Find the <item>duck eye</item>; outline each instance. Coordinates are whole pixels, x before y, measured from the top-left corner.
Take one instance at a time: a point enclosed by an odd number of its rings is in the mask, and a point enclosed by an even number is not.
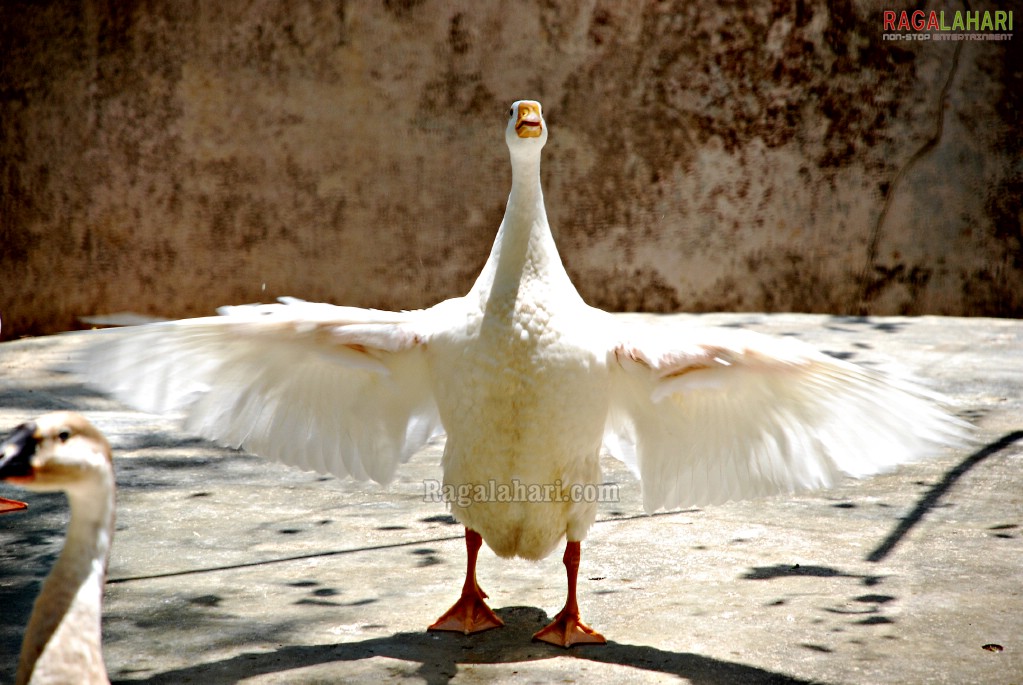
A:
[[[513,116],[514,114],[514,108],[511,108],[509,111],[509,116]]]
[[[58,435],[58,439],[62,442],[66,442],[70,439],[71,435],[70,431],[67,429],[65,429],[60,431]]]

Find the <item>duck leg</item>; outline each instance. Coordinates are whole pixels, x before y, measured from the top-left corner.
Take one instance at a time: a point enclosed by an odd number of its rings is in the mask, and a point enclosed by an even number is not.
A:
[[[543,641],[566,648],[576,644],[606,644],[606,639],[598,632],[581,622],[576,594],[577,578],[580,556],[580,541],[568,541],[563,559],[567,571],[568,587],[568,594],[565,606],[557,615],[552,623],[534,634],[533,639]]]
[[[478,552],[482,544],[482,537],[476,532],[466,527],[465,536],[467,555],[467,564],[466,577],[460,597],[453,606],[434,623],[427,628],[431,631],[450,631],[468,634],[503,626],[503,622],[487,605],[484,600],[487,596],[479,586],[476,580],[476,568]]]

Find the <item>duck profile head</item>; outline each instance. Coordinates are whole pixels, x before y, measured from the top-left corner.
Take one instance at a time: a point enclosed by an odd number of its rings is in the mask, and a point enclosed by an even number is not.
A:
[[[506,129],[506,140],[510,149],[514,152],[520,150],[529,150],[537,154],[547,141],[548,129],[542,114],[542,107],[539,102],[531,100],[519,100],[512,104],[508,113],[508,123]]]
[[[43,492],[58,491],[69,491],[100,484],[111,472],[110,446],[104,436],[81,415],[70,412],[54,412],[18,426],[0,446],[0,479],[30,490]]]

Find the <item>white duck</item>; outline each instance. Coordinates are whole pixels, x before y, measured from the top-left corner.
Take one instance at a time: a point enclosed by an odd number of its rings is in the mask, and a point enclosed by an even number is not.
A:
[[[109,445],[101,433],[80,415],[67,412],[55,412],[19,426],[0,447],[0,479],[34,491],[65,491],[70,505],[70,518],[65,545],[36,599],[23,641],[15,684],[109,683],[101,646],[101,607],[106,568],[114,527],[114,476]]]
[[[466,528],[468,567],[460,600],[430,628],[470,633],[501,625],[475,580],[476,555],[482,539],[501,557],[544,558],[566,537],[567,599],[564,609],[535,638],[563,646],[605,639],[580,621],[575,589],[581,542],[595,518],[596,506],[583,487],[601,483],[598,454],[602,444],[640,477],[647,511],[827,486],[846,474],[862,477],[924,453],[960,434],[963,425],[935,407],[925,393],[824,355],[799,342],[735,330],[627,324],[584,303],[569,280],[552,239],[540,185],[540,158],[549,132],[537,101],[514,102],[505,131],[512,167],[512,185],[506,212],[487,263],[469,294],[423,310],[395,313],[283,299],[280,304],[222,308],[220,316],[139,327],[92,347],[87,368],[94,382],[149,412],[184,406],[187,428],[206,437],[308,469],[387,483],[397,468],[436,433],[447,432],[443,461],[444,493],[523,493],[531,486],[546,487],[547,501],[456,501],[450,501],[452,513]]]

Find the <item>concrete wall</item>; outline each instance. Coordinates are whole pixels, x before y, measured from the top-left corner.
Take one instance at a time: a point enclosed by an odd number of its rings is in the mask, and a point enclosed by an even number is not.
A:
[[[108,2],[5,2],[0,5],[0,300],[4,337],[73,328],[76,316],[124,310],[174,317],[209,313],[220,304],[266,301],[281,295],[384,308],[417,308],[466,291],[481,266],[502,215],[510,178],[502,131],[508,104],[516,98],[540,98],[552,130],[543,165],[547,205],[565,261],[586,300],[603,308],[652,311],[785,310],[845,313],[1023,314],[1023,253],[1021,249],[1023,34],[1005,42],[895,42],[882,40],[881,11],[892,3],[808,0],[749,3],[440,0]]]

